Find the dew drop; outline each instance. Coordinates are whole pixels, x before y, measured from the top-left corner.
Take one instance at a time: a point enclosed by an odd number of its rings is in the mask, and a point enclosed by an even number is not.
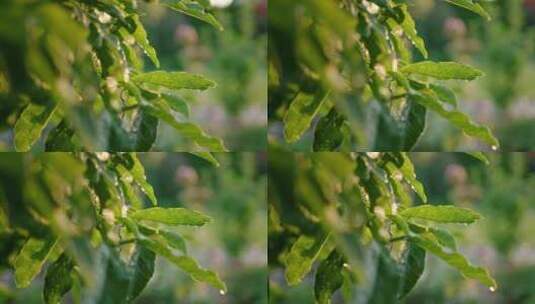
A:
[[[223,290],[219,290],[220,295],[224,295],[227,293]]]
[[[492,292],[495,292],[496,290],[496,288],[491,286],[490,288],[489,286],[489,290]]]

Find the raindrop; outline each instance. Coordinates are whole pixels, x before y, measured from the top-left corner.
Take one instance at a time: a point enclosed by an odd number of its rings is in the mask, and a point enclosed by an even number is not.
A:
[[[224,295],[227,293],[223,290],[219,290],[220,295]]]

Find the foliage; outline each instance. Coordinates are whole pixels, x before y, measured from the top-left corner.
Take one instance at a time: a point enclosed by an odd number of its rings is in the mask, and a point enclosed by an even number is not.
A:
[[[290,286],[299,285],[315,268],[314,295],[317,303],[330,303],[332,295],[340,288],[343,299],[349,303],[394,303],[405,298],[413,288],[424,271],[426,253],[434,255],[461,273],[464,277],[477,280],[494,292],[498,285],[486,269],[471,264],[458,250],[455,237],[446,229],[449,224],[471,224],[482,217],[475,211],[446,204],[432,204],[427,202],[427,196],[421,183],[417,180],[412,162],[406,154],[393,152],[347,153],[328,153],[324,152],[293,154],[274,149],[269,154],[269,264],[273,271],[283,267],[286,281]],[[285,295],[274,280],[270,280],[270,292],[273,296],[272,303],[284,302]]]
[[[141,21],[144,5],[137,0],[72,0],[64,1],[8,0],[1,3],[0,10],[0,98],[1,127],[14,130],[14,148],[18,151],[28,151],[42,137],[47,151],[66,151],[81,150],[104,151],[145,151],[150,149],[156,139],[158,124],[162,121],[174,127],[180,135],[191,143],[190,151],[221,151],[226,149],[221,141],[206,134],[188,117],[187,104],[180,96],[182,90],[204,90],[213,87],[214,83],[200,76],[179,72],[158,71],[145,73],[141,51],[147,56],[155,67],[159,69],[159,60]],[[160,0],[160,4],[170,9],[207,22],[221,30],[220,24],[208,10],[208,1],[182,0]],[[43,132],[47,127],[52,130],[48,133]]]
[[[159,207],[152,187],[146,180],[144,169],[136,155],[127,153],[115,154],[101,153],[46,153],[38,155],[10,153],[0,157],[0,266],[2,270],[12,269],[17,288],[27,288],[35,277],[46,267],[43,297],[44,303],[59,303],[64,295],[71,290],[73,299],[101,303],[130,303],[139,295],[153,276],[156,257],[159,256],[169,261],[196,281],[206,283],[225,293],[226,287],[217,274],[200,266],[193,257],[188,254],[186,240],[170,228],[176,226],[192,226],[201,227],[211,220],[208,216],[189,209]]]
[[[459,109],[455,95],[442,81],[455,79],[471,80],[484,75],[478,70],[465,64],[452,62],[414,61],[407,42],[411,43],[425,59],[428,55],[424,40],[419,35],[409,9],[410,1],[375,0],[315,1],[291,1],[275,0],[270,3],[269,26],[269,120],[283,122],[285,140],[289,143],[297,142],[312,127],[314,135],[313,150],[353,150],[357,147],[375,151],[412,150],[424,131],[428,112],[434,112],[468,135],[479,139],[494,149],[498,149],[499,143],[488,127],[477,124]],[[477,0],[447,0],[449,4],[461,7],[488,19],[489,15]]]

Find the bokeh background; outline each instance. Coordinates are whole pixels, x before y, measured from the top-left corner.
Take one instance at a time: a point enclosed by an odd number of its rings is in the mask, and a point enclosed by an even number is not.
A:
[[[535,0],[506,0],[481,2],[492,16],[492,20],[488,21],[473,13],[450,5],[444,1],[426,0],[414,0],[411,8],[419,32],[424,38],[431,60],[440,61],[454,60],[472,65],[483,71],[486,76],[471,82],[447,82],[453,85],[458,96],[460,107],[478,122],[489,126],[495,133],[501,144],[501,149],[505,151],[530,151],[535,149],[535,137],[531,134],[535,126],[535,48]],[[427,128],[415,151],[458,151],[488,149],[455,129],[435,113],[429,117]],[[415,53],[415,59],[424,59]]]

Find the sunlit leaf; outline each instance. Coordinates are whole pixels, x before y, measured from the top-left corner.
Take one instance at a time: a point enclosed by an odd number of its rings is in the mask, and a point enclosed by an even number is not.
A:
[[[444,260],[447,264],[456,269],[465,277],[477,280],[489,287],[494,289],[498,288],[496,282],[491,276],[487,270],[481,267],[477,267],[470,264],[464,256],[457,252],[452,252],[446,251],[430,237],[425,232],[424,234],[418,235],[411,238],[411,242],[412,242],[429,252]]]
[[[444,223],[463,223],[470,224],[480,219],[481,215],[470,209],[447,205],[428,205],[422,205],[405,209],[399,214],[410,219],[414,218]]]
[[[204,90],[215,87],[215,83],[201,76],[184,72],[175,72],[155,71],[153,72],[143,73],[135,76],[131,79],[137,84],[151,88],[164,88],[170,90],[179,90],[183,89],[200,90]]]
[[[223,27],[212,14],[207,11],[205,7],[198,3],[198,1],[188,0],[162,0],[162,4],[163,3],[170,8],[177,11],[198,19],[208,23],[212,25],[219,30],[223,30]]]
[[[131,217],[139,221],[147,221],[165,224],[170,225],[182,225],[201,226],[211,221],[211,218],[199,212],[183,208],[165,208],[156,207],[152,208],[149,208],[138,210],[132,213]]]
[[[422,94],[416,93],[411,95],[412,99],[446,119],[456,127],[461,129],[465,134],[481,139],[493,147],[498,147],[499,143],[488,127],[479,125],[471,121],[467,115],[455,109],[451,110],[448,109],[431,95],[429,94]]]
[[[470,66],[454,62],[441,62],[423,61],[415,63],[406,65],[401,68],[400,71],[407,74],[416,74],[445,80],[452,79],[472,80],[478,77],[483,76],[482,72]]]
[[[491,19],[491,17],[488,13],[480,4],[476,3],[471,0],[444,0],[447,2],[460,7],[464,8],[473,12],[489,20]]]

